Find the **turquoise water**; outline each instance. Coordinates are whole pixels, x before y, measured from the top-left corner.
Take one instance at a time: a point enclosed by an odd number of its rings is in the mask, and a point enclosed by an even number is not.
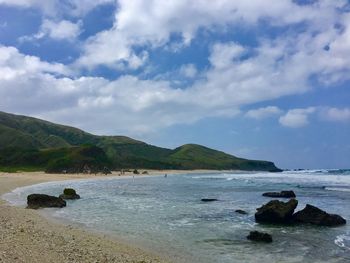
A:
[[[160,176],[129,178],[108,178],[104,179],[47,183],[17,189],[4,197],[16,205],[24,205],[27,194],[36,192],[57,195],[61,193],[64,187],[74,187],[81,196],[81,200],[67,201],[67,207],[62,209],[46,209],[53,217],[71,221],[92,229],[108,233],[145,248],[167,256],[178,262],[201,262],[206,263],[223,262],[350,262],[350,225],[332,228],[309,226],[266,226],[254,223],[254,215],[256,208],[272,199],[260,196],[265,191],[295,190],[299,204],[297,210],[301,209],[308,203],[315,205],[331,213],[337,213],[350,221],[350,172],[341,170],[329,170],[274,173],[233,173],[170,175],[166,178]],[[265,231],[272,234],[274,240],[273,244],[255,244],[245,238],[251,230]],[[218,202],[202,203],[200,198],[218,198]],[[237,208],[248,211],[248,215],[241,215],[234,212]]]

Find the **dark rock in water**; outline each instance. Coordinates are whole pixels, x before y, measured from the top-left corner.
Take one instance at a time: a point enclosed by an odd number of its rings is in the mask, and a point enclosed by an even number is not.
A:
[[[270,234],[266,233],[264,233],[256,231],[251,231],[249,235],[248,234],[247,239],[254,241],[260,242],[271,243],[272,241],[272,236]]]
[[[256,222],[265,223],[290,223],[292,220],[292,216],[294,211],[297,206],[298,202],[296,199],[292,199],[287,202],[283,202],[278,200],[273,200],[271,201],[259,208],[257,208],[257,212],[255,214],[255,218]]]
[[[242,214],[249,214],[245,211],[240,209],[238,209],[234,211],[237,213]]]
[[[342,225],[346,224],[346,220],[340,216],[335,214],[330,214],[314,206],[307,204],[305,208],[303,210],[296,212],[293,216],[293,218],[296,222],[314,224],[314,225],[327,226],[335,226]]]
[[[276,167],[276,168],[269,170],[269,172],[274,173],[279,172],[283,172],[283,170]]]
[[[210,198],[202,198],[201,201],[204,202],[209,202],[218,201],[218,199]]]
[[[294,192],[295,191],[283,191],[279,192],[267,192],[262,194],[262,195],[267,197],[282,198],[295,198],[296,196]]]
[[[31,194],[27,196],[27,207],[33,209],[43,208],[50,207],[56,207],[61,208],[66,206],[66,203],[62,198],[48,195],[42,194]]]
[[[59,197],[63,199],[71,199],[69,200],[76,199],[80,199],[80,195],[78,195],[74,189],[70,188],[65,188],[63,192],[64,193],[59,196]]]

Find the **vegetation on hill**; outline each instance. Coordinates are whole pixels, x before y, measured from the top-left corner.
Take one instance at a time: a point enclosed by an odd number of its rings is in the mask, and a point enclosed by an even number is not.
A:
[[[81,172],[87,170],[94,172],[100,171],[107,167],[111,169],[199,169],[232,169],[249,170],[280,171],[272,162],[249,160],[240,158],[199,145],[191,144],[184,145],[173,150],[155,146],[123,136],[97,136],[72,127],[56,124],[35,118],[0,112],[0,169],[8,171],[25,170],[44,170],[48,172]]]

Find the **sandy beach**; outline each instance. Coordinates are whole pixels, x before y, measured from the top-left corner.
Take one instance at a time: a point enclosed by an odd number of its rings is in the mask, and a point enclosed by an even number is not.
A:
[[[110,238],[105,235],[87,232],[86,230],[55,222],[44,217],[36,210],[27,209],[20,207],[11,206],[3,200],[0,200],[0,262],[34,262],[38,263],[45,262],[138,262],[170,262],[165,259],[136,247]],[[19,173],[0,173],[0,196],[19,187],[45,182],[77,179],[100,178],[106,178],[106,176],[99,175],[75,174],[46,174],[43,172],[21,172]],[[214,172],[206,170],[185,171],[173,170],[148,170],[148,175],[174,174],[177,173],[197,173]],[[119,176],[119,173],[115,172],[111,176]],[[126,176],[134,175],[129,172],[124,174]]]
[[[106,237],[106,236],[88,232],[71,226],[66,226],[47,219],[34,210],[10,206],[4,201],[0,199],[0,262],[31,262],[35,263],[54,262],[140,262],[167,262],[167,261],[142,250]],[[15,188],[44,182],[77,179],[85,179],[91,177],[98,178],[94,176],[78,174],[47,174],[40,172],[35,172],[31,173],[0,173],[0,195],[11,191]]]

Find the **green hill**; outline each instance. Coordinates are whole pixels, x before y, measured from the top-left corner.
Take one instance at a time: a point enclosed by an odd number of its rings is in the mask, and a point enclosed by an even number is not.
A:
[[[249,160],[240,158],[199,145],[191,144],[184,145],[173,150],[155,146],[124,136],[98,136],[88,133],[76,128],[57,124],[35,118],[0,112],[0,169],[9,171],[21,169],[28,170],[45,170],[49,172],[63,172],[61,171],[77,172],[81,171],[87,166],[95,171],[108,167],[112,169],[136,168],[153,169],[232,169],[249,170],[280,171],[272,162]]]

